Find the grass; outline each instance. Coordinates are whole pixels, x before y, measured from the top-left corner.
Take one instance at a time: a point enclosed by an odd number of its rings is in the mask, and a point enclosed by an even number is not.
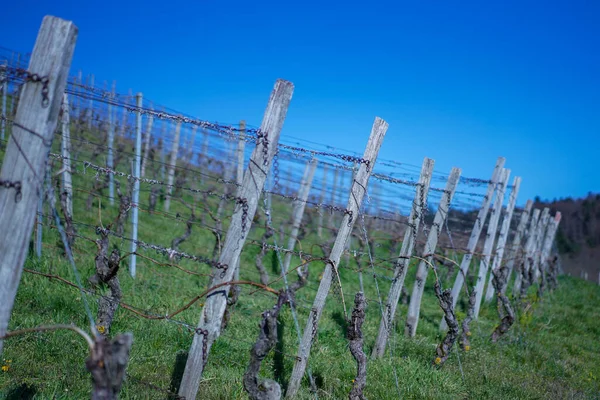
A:
[[[412,399],[600,399],[600,342],[600,287],[589,282],[564,276],[559,279],[559,288],[540,299],[535,298],[535,287],[531,288],[527,312],[519,311],[516,324],[497,344],[491,344],[489,337],[498,320],[494,304],[482,307],[479,321],[472,324],[472,350],[466,353],[455,349],[446,364],[440,370],[430,365],[442,336],[437,328],[442,313],[433,294],[433,274],[429,274],[416,338],[408,339],[403,336],[407,305],[400,305],[397,312],[398,324],[392,332],[389,352],[381,359],[369,362],[366,395],[369,399],[407,398]],[[0,396],[7,399],[28,398],[76,399],[89,398],[92,383],[83,363],[88,355],[85,342],[72,331],[26,334],[6,340],[0,375]],[[171,321],[151,321],[119,307],[111,331],[112,335],[122,332],[133,332],[134,341],[126,379],[121,392],[121,399],[164,399],[169,396],[158,388],[175,391],[193,334],[183,326]],[[249,360],[249,351],[257,336],[260,313],[273,306],[276,297],[245,286],[228,327],[212,347],[197,399],[245,399],[242,377]],[[9,328],[13,330],[51,324],[72,323],[84,328],[89,327],[83,304],[87,299],[95,316],[97,299],[92,296],[82,296],[76,289],[39,275],[23,273]],[[340,295],[331,292],[319,326],[318,337],[312,349],[309,366],[317,385],[319,399],[347,399],[356,370],[344,336],[346,323]],[[156,314],[163,315],[179,308],[206,289],[208,277],[188,274],[167,265],[159,265],[139,257],[137,279],[128,276],[126,260],[119,273],[124,302]],[[86,209],[85,203],[95,175],[75,166],[80,173],[74,176],[74,212],[79,234],[95,240],[95,225],[105,225],[117,215],[117,205],[110,207],[106,198],[95,198],[92,209]],[[287,385],[297,348],[297,334],[289,307],[280,314],[278,348],[264,361],[261,374]],[[173,237],[183,234],[189,210],[174,200],[170,212],[150,215],[142,210],[140,224],[140,239],[168,247]],[[43,257],[28,256],[25,268],[75,281],[73,270],[63,256],[56,230],[47,224],[43,229]],[[370,355],[380,320],[378,296],[371,274],[365,272],[365,290],[368,301],[367,316],[364,326],[365,350]],[[300,326],[304,327],[324,264],[316,262],[310,265],[310,284],[298,293]],[[86,287],[94,269],[95,244],[78,237],[74,250],[77,266]],[[195,224],[192,237],[181,245],[181,250],[194,254],[210,255],[215,239],[211,232]],[[359,283],[352,263],[340,267],[346,307],[350,308]],[[241,278],[259,282],[254,262],[259,247],[249,244],[241,254]],[[202,299],[174,319],[193,326],[197,323],[201,308]],[[390,263],[377,265],[379,289],[384,297],[389,289]],[[286,223],[289,215],[289,204],[275,200],[273,207],[275,226]],[[314,245],[320,241],[311,226],[301,244],[303,250],[319,255],[319,250]],[[385,233],[378,234],[376,253],[377,258],[393,258]],[[182,259],[178,264],[197,273],[210,273],[209,266]],[[264,258],[272,279],[278,276],[279,266],[272,251]],[[253,225],[250,237],[260,241],[264,230],[262,223]],[[111,237],[111,244],[126,254],[130,243]],[[298,399],[313,399],[305,378]],[[413,261],[406,282],[407,288],[412,288],[416,268]],[[163,256],[146,250],[145,254],[163,263],[170,262]],[[150,186],[142,185],[142,205],[147,197]],[[214,211],[217,199],[209,197],[209,206]],[[183,195],[188,203],[195,201],[191,195]],[[81,152],[80,159],[84,161],[90,152]],[[126,171],[127,160],[123,160],[120,170]],[[447,288],[452,283],[451,277],[443,283]],[[295,256],[292,266],[301,261]],[[281,281],[272,285],[281,289]],[[156,208],[162,211],[162,200]]]

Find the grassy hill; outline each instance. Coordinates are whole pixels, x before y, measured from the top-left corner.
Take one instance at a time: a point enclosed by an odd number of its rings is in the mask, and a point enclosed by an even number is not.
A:
[[[413,340],[403,337],[407,304],[398,306],[398,323],[391,336],[391,350],[383,359],[369,362],[366,396],[371,399],[403,398],[420,399],[542,399],[555,398],[590,399],[600,397],[600,364],[596,361],[600,350],[600,286],[562,275],[558,290],[537,299],[535,287],[530,288],[530,295],[519,308],[515,325],[498,343],[492,344],[488,338],[499,321],[494,303],[483,306],[479,321],[472,323],[472,346],[469,352],[455,350],[441,370],[430,365],[443,335],[437,329],[442,313],[433,294],[433,274],[429,274],[417,335]],[[26,334],[6,340],[0,375],[0,396],[9,399],[43,398],[64,399],[88,399],[92,383],[84,365],[88,352],[85,342],[71,331]],[[201,308],[202,299],[170,320],[149,320],[119,306],[110,334],[133,332],[134,340],[127,376],[121,394],[122,399],[158,399],[173,398],[189,346]],[[10,330],[62,323],[89,327],[83,301],[89,301],[94,317],[97,311],[97,296],[82,296],[77,289],[65,283],[77,280],[65,257],[57,232],[46,210],[43,232],[43,256],[39,259],[32,254],[27,260],[10,324]],[[198,394],[198,399],[244,399],[242,376],[248,364],[250,348],[256,339],[261,312],[274,306],[275,296],[245,285],[226,330],[213,346]],[[123,302],[147,313],[164,315],[180,308],[206,289],[210,267],[190,260],[175,261],[153,251],[141,250],[136,280],[127,273],[128,258],[124,259],[118,274],[123,292]],[[356,370],[344,336],[346,324],[341,294],[334,291],[329,296],[309,363],[319,399],[347,398]],[[96,182],[94,174],[77,162],[74,166],[74,217],[78,236],[74,245],[75,260],[85,288],[92,288],[87,279],[94,274],[96,226],[106,226],[118,215],[118,201],[110,207],[105,193],[92,196],[90,209],[86,204]],[[369,268],[363,274],[368,303],[367,316],[364,326],[365,350],[370,355],[381,315],[377,294],[387,295],[395,246],[382,232],[370,232],[376,239],[374,257],[391,260],[377,266],[377,287]],[[140,240],[169,247],[173,238],[184,233],[191,212],[182,202],[174,200],[170,212],[149,212],[147,205],[151,185],[142,184]],[[297,335],[290,310],[286,307],[280,315],[278,329],[280,339],[275,351],[264,361],[261,375],[277,380],[285,387],[289,378],[297,348]],[[204,223],[196,222],[189,239],[182,243],[181,251],[210,257],[216,238]],[[304,326],[324,266],[321,262],[310,264],[309,285],[298,292],[300,326]],[[356,262],[352,259],[341,267],[343,298],[348,309],[359,287]],[[261,247],[251,243],[242,252],[240,278],[258,282],[260,278],[254,263]],[[214,212],[219,199],[209,196],[204,200],[184,191],[178,195],[188,205],[196,202],[198,219],[203,214],[202,203]],[[298,245],[318,256],[323,240],[316,236],[314,226],[305,226],[306,233]],[[274,289],[282,288],[276,254],[270,250],[264,260]],[[273,213],[277,226],[288,221],[289,203],[274,199]],[[264,216],[260,213],[249,237],[259,242],[264,232]],[[129,242],[112,236],[109,244],[124,256],[129,250]],[[79,160],[89,160],[93,155],[92,146],[79,151]],[[89,146],[90,137],[73,130],[79,144]],[[414,281],[415,266],[413,261],[406,282],[409,293]],[[305,379],[299,398],[314,398]],[[457,313],[460,322],[465,315],[464,301],[460,300]],[[127,171],[128,160],[125,152],[118,169]],[[443,285],[448,288],[454,280],[452,274],[444,279]],[[224,217],[230,214],[234,204],[226,203]],[[161,211],[164,199],[160,199],[156,209]],[[293,267],[300,264],[299,258],[294,256]],[[128,223],[124,235],[128,236],[130,228]],[[123,189],[128,182],[120,178]],[[52,170],[61,168],[56,162]]]
[[[567,276],[560,277],[558,290],[536,298],[537,287],[530,288],[529,295],[517,308],[517,323],[496,345],[488,337],[499,321],[494,303],[483,306],[479,321],[473,321],[471,350],[463,353],[456,346],[446,364],[440,369],[431,366],[437,344],[443,339],[437,327],[443,314],[433,293],[433,274],[429,274],[416,338],[408,339],[403,335],[407,304],[399,304],[396,326],[391,330],[390,349],[384,358],[369,362],[366,395],[370,399],[406,398],[413,399],[585,399],[600,398],[600,364],[596,361],[600,350],[600,286]],[[123,258],[118,274],[123,296],[109,335],[132,331],[134,340],[126,379],[120,395],[124,399],[155,399],[176,398],[177,386],[201,309],[203,297],[170,320],[149,320],[126,308],[161,317],[182,308],[209,286],[210,266],[187,259],[177,260],[151,250],[141,248],[135,280],[127,274],[130,244],[126,239],[110,236],[110,250],[117,249]],[[84,341],[71,331],[23,334],[6,340],[0,369],[0,397],[10,399],[88,399],[92,385],[84,363],[89,351]],[[38,259],[32,250],[26,262],[9,327],[10,331],[52,324],[74,324],[86,330],[90,323],[83,304],[87,301],[95,318],[99,295],[108,293],[105,287],[95,295],[83,295],[71,284],[78,280],[66,257],[48,206],[43,217],[43,255]],[[180,246],[181,252],[211,258],[216,240],[211,214],[215,214],[220,199],[206,192],[222,193],[223,182],[211,181],[191,164],[176,172],[176,179],[195,190],[177,190],[168,213],[164,211],[164,189],[154,212],[148,208],[154,185],[141,184],[139,239],[168,248],[175,237],[182,236],[191,220],[192,234]],[[88,279],[95,273],[94,258],[97,253],[97,226],[107,227],[119,214],[119,198],[110,206],[106,190],[98,193],[97,186],[105,178],[84,165],[84,160],[103,165],[104,131],[87,132],[76,120],[72,125],[74,156],[74,219],[77,236],[72,250],[84,288],[93,289]],[[212,348],[197,398],[202,399],[246,399],[241,380],[249,360],[249,352],[257,336],[261,313],[275,305],[274,295],[245,285],[227,328]],[[320,399],[346,399],[357,371],[345,337],[346,320],[343,307],[350,309],[359,285],[356,259],[344,256],[340,269],[343,292],[331,291],[308,364]],[[363,277],[368,306],[364,332],[366,354],[370,354],[381,317],[379,295],[385,300],[392,277],[393,261],[400,247],[390,234],[367,225],[377,265],[370,267],[362,257]],[[297,349],[297,335],[290,308],[284,307],[278,322],[279,343],[263,364],[261,375],[287,385]],[[260,282],[255,264],[265,230],[265,213],[260,209],[241,257],[241,279]],[[320,257],[337,230],[325,230],[325,238],[316,237],[316,213],[309,209],[298,248]],[[324,264],[315,261],[309,265],[309,284],[297,293],[299,325],[304,328]],[[283,235],[276,234],[267,241],[282,244],[289,232],[290,201],[274,196],[272,210],[274,228],[284,227]],[[277,253],[268,250],[263,261],[270,276],[269,286],[277,290],[283,287]],[[118,171],[129,171],[132,141],[119,137],[117,145]],[[226,231],[234,202],[224,202],[222,221]],[[415,279],[416,261],[412,261],[405,284],[409,293]],[[306,378],[298,398],[314,398]],[[443,287],[450,287],[455,275],[441,271]],[[148,177],[156,176],[161,166],[156,160],[149,165]],[[465,300],[460,299],[457,314],[460,322],[465,316]],[[118,177],[123,193],[127,195],[127,180]],[[60,163],[53,157],[52,174],[60,170]],[[227,158],[214,162],[222,172]],[[129,221],[122,236],[129,237],[131,229]],[[355,234],[362,234],[362,222],[357,222]],[[291,266],[298,266],[302,261],[295,255]],[[52,151],[59,152],[59,136]],[[333,224],[339,224],[340,216],[336,213]]]

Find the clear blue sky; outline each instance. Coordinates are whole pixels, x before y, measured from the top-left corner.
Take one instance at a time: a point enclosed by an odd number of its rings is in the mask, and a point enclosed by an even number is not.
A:
[[[275,79],[290,79],[296,86],[283,134],[362,152],[375,116],[383,117],[390,125],[380,156],[420,166],[425,155],[436,160],[436,170],[448,173],[453,165],[461,167],[465,176],[489,178],[497,156],[505,156],[513,174],[523,178],[518,204],[537,195],[546,198],[586,195],[588,191],[600,191],[600,1],[405,2],[303,2],[162,1],[81,1],[7,1],[0,16],[0,46],[30,53],[43,16],[49,14],[74,21],[80,29],[72,68],[108,81],[116,80],[119,92],[131,88],[164,105],[207,120],[231,123],[244,119],[258,126]]]

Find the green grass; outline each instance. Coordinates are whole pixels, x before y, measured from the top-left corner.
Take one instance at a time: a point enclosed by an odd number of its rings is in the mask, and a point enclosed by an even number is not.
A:
[[[391,338],[392,355],[388,352],[382,359],[369,362],[366,395],[369,399],[407,398],[414,399],[600,399],[600,343],[600,286],[579,279],[560,277],[558,290],[548,293],[541,299],[530,296],[531,306],[525,314],[520,311],[515,325],[497,344],[491,344],[489,337],[498,320],[494,304],[483,306],[479,322],[472,323],[472,349],[467,353],[455,350],[441,370],[430,365],[442,336],[437,329],[442,313],[432,292],[433,277],[430,273],[423,302],[417,336],[409,340],[403,336],[407,305],[398,306],[398,323]],[[0,371],[0,398],[76,399],[89,398],[91,381],[83,363],[88,355],[85,342],[72,331],[26,334],[6,340],[2,361],[7,370]],[[147,320],[119,307],[110,335],[132,331],[134,338],[127,378],[121,392],[121,399],[166,399],[166,394],[148,386],[145,382],[164,389],[174,390],[178,370],[192,341],[190,330],[173,322]],[[260,313],[274,305],[275,296],[245,286],[228,327],[212,348],[197,399],[245,399],[242,377],[249,360],[249,351],[257,336]],[[96,315],[96,298],[87,295],[84,299],[76,289],[38,275],[23,273],[9,328],[13,330],[58,323],[72,323],[84,328],[89,326],[83,303],[86,297]],[[163,315],[179,308],[206,289],[208,279],[139,258],[137,279],[130,278],[125,261],[119,273],[124,302],[152,313]],[[347,398],[356,370],[344,336],[344,311],[340,297],[331,292],[319,326],[317,338],[308,364],[318,386],[320,399]],[[263,363],[261,374],[287,385],[297,349],[297,335],[289,307],[281,312],[279,327],[280,344]],[[110,207],[106,199],[95,200],[91,211],[84,207],[94,174],[75,174],[75,218],[79,234],[96,240],[94,225],[106,225],[116,216],[116,207]],[[175,200],[169,215],[182,214],[178,219],[141,212],[140,240],[168,247],[173,237],[183,234],[189,211]],[[76,281],[73,271],[62,255],[56,230],[45,225],[43,258],[39,259],[32,255],[26,261],[26,268]],[[369,302],[364,326],[365,350],[370,356],[381,316],[374,281],[369,273],[365,273],[365,291]],[[95,243],[78,238],[74,249],[75,259],[85,287],[94,270]],[[323,264],[315,262],[310,267],[310,284],[298,293],[300,326],[304,328]],[[215,239],[212,233],[195,224],[191,238],[182,244],[181,250],[194,254],[210,256]],[[260,248],[250,245],[244,248],[241,260],[241,279],[260,280],[253,261]],[[346,307],[350,309],[359,284],[356,273],[342,264],[341,275]],[[174,319],[192,325],[196,325],[201,309],[201,300]],[[393,255],[384,233],[377,233],[376,257],[390,259]],[[277,227],[289,218],[289,205],[275,200],[273,213]],[[319,250],[314,246],[320,239],[311,230],[301,243],[303,250],[319,255]],[[209,266],[182,259],[180,266],[199,273],[210,273]],[[278,275],[278,265],[271,251],[264,259],[272,279]],[[111,246],[119,246],[122,254],[128,251],[130,243],[111,237]],[[298,399],[313,398],[305,378]],[[261,239],[264,225],[254,224],[250,237]],[[382,296],[388,295],[389,281],[382,277],[378,281]],[[412,288],[416,266],[412,262],[406,282],[408,289]],[[165,264],[167,257],[145,250],[146,255]],[[377,274],[390,277],[392,273],[379,267],[392,267],[389,262],[377,267]],[[147,198],[148,185],[142,185],[142,204]],[[216,209],[216,198],[209,198],[211,210]],[[186,202],[193,202],[191,195],[185,195]],[[126,159],[119,169],[126,171]],[[272,286],[281,289],[281,281]],[[156,210],[163,210],[161,201]],[[292,266],[300,262],[295,257]]]

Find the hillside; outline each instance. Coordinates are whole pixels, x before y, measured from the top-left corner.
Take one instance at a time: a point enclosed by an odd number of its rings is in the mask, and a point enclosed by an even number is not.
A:
[[[565,273],[575,276],[598,282],[600,271],[600,194],[589,193],[587,197],[578,199],[568,198],[546,201],[536,198],[534,208],[549,207],[553,213],[559,210],[562,214],[562,218],[557,235],[556,244],[562,257],[562,262]]]

